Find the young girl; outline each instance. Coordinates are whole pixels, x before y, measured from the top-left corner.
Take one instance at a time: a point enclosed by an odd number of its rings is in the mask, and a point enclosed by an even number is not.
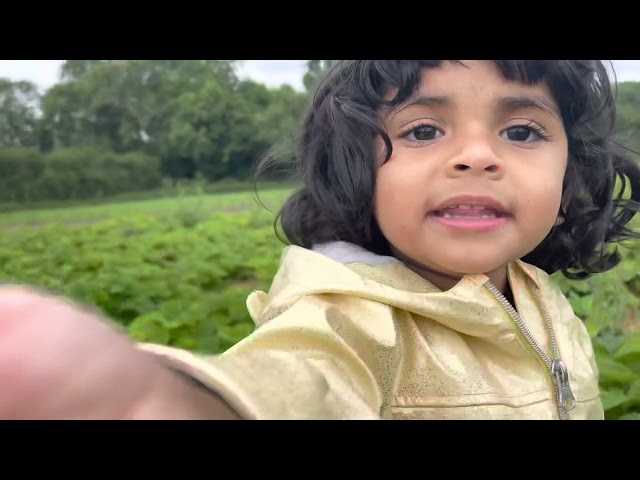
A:
[[[318,89],[304,123],[298,160],[303,187],[288,200],[281,211],[282,228],[292,245],[287,247],[269,293],[255,292],[246,302],[258,329],[223,355],[203,358],[182,350],[155,345],[122,346],[109,354],[120,359],[120,365],[106,367],[98,409],[65,393],[57,408],[27,413],[14,405],[13,416],[75,416],[71,403],[88,417],[169,418],[332,419],[603,419],[597,368],[587,330],[548,275],[558,270],[575,278],[612,269],[621,259],[606,247],[636,234],[624,227],[636,211],[640,193],[640,170],[613,141],[614,101],[605,67],[598,61],[462,61],[364,60],[339,62]],[[142,350],[167,367],[152,386],[124,395],[151,363],[123,361]],[[112,338],[106,328],[90,335],[93,343],[106,350]],[[618,177],[625,192],[631,184],[631,203],[614,196]],[[119,385],[118,409],[104,410],[116,395],[107,385]],[[81,342],[76,333],[64,346],[79,352]],[[20,305],[38,303],[24,292]],[[54,300],[39,300],[41,311]],[[18,305],[10,308],[4,312],[24,312]],[[197,382],[197,387],[182,380],[185,376]],[[69,369],[62,375],[71,385]]]

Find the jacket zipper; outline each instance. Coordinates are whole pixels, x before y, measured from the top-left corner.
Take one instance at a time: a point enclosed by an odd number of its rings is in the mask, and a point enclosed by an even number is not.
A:
[[[550,318],[540,296],[536,286],[531,286],[544,317],[552,352],[553,358],[550,358],[535,339],[526,325],[516,310],[506,298],[489,280],[485,285],[487,289],[491,292],[502,305],[513,320],[520,331],[535,351],[546,366],[552,378],[552,382],[554,386],[555,394],[559,417],[562,421],[568,419],[568,412],[572,410],[575,406],[575,400],[570,387],[568,373],[566,366],[559,356],[559,351],[557,343]]]

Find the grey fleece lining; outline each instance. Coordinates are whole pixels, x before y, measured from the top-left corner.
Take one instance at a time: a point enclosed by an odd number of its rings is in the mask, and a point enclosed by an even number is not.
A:
[[[372,265],[380,265],[394,263],[402,263],[394,257],[375,254],[357,245],[341,241],[337,241],[313,245],[312,251],[319,253],[337,262],[344,264],[357,262]]]

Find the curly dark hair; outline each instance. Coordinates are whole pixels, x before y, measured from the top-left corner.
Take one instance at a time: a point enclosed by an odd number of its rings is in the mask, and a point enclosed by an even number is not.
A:
[[[354,243],[378,254],[391,255],[390,247],[379,228],[374,213],[373,202],[377,167],[392,156],[392,144],[380,120],[380,109],[398,106],[414,95],[420,84],[422,68],[438,68],[445,61],[427,60],[352,60],[339,62],[319,85],[303,122],[296,159],[297,173],[303,185],[284,204],[278,216],[287,242],[307,248],[319,243],[338,240]],[[614,93],[604,63],[596,60],[496,60],[496,64],[506,79],[533,85],[546,80],[559,107],[568,139],[569,158],[564,180],[561,215],[565,222],[553,228],[546,238],[523,259],[550,274],[560,270],[569,278],[585,278],[591,274],[608,271],[620,262],[621,257],[617,249],[611,250],[609,246],[640,235],[626,226],[638,210],[640,199],[640,168],[613,136],[616,116]],[[379,135],[387,146],[384,159],[377,158],[374,140]],[[275,158],[265,157],[258,168],[258,174],[273,164]],[[392,101],[385,100],[384,95],[390,88],[398,91]],[[616,179],[620,179],[619,192],[615,195]],[[630,186],[630,200],[622,198]]]

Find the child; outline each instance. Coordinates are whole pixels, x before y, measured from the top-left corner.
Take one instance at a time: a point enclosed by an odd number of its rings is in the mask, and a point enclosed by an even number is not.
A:
[[[202,358],[182,350],[155,345],[122,346],[109,351],[122,362],[102,376],[104,389],[90,398],[103,410],[89,409],[90,402],[62,396],[57,409],[40,410],[38,414],[0,407],[0,416],[72,416],[145,418],[366,419],[603,419],[597,368],[587,330],[548,275],[558,270],[576,278],[612,269],[621,259],[607,245],[638,236],[624,226],[638,209],[640,170],[611,139],[616,110],[606,71],[600,61],[462,61],[364,60],[339,62],[318,89],[304,123],[298,160],[303,187],[286,202],[281,213],[282,227],[290,242],[269,293],[256,292],[246,301],[257,331],[220,356]],[[151,388],[126,396],[124,392],[143,379],[141,363],[124,362],[142,349],[168,367]],[[613,197],[617,177],[632,186],[631,203]],[[92,345],[107,350],[107,333],[92,334]],[[26,311],[28,293],[10,312]],[[200,387],[191,386],[170,370],[194,380]],[[77,337],[64,348],[81,350]],[[104,409],[117,396],[120,408]],[[39,300],[42,311],[50,300]],[[64,381],[73,385],[67,369]]]

